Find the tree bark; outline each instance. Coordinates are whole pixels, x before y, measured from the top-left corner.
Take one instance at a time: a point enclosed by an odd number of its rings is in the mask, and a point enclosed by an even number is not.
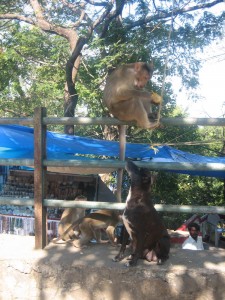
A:
[[[73,52],[66,65],[66,85],[65,89],[64,106],[64,116],[67,117],[74,117],[74,113],[78,100],[78,96],[75,85],[75,81],[81,58],[81,51],[83,47],[86,42],[86,38],[79,38]],[[67,134],[73,135],[74,133],[74,125],[66,125],[63,131]]]

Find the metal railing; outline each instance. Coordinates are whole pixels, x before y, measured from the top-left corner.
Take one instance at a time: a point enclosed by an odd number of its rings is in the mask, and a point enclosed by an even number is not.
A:
[[[121,160],[104,160],[96,162],[94,159],[87,162],[83,160],[50,160],[46,159],[46,130],[48,124],[75,125],[97,125],[101,124],[114,125],[122,125],[126,124],[131,125],[135,123],[129,122],[122,122],[113,118],[50,118],[46,117],[46,108],[36,108],[34,112],[34,118],[0,118],[0,124],[5,124],[34,125],[34,159],[0,159],[0,165],[21,166],[34,166],[34,199],[15,199],[8,197],[0,197],[0,204],[21,205],[34,205],[35,223],[35,248],[40,249],[44,248],[47,243],[47,207],[77,207],[101,209],[114,209],[123,210],[126,203],[120,203],[80,201],[71,201],[51,199],[46,199],[46,178],[47,166],[61,167],[62,166],[78,167],[107,168],[125,168],[125,162]],[[161,120],[161,124],[168,125],[183,126],[190,125],[213,126],[225,126],[225,118],[165,118]],[[161,205],[159,204],[154,207],[159,211],[169,212],[202,213],[218,213],[225,214],[225,207],[209,206],[170,205]],[[217,163],[200,163],[196,164],[186,163],[173,163],[173,170],[198,170],[207,171],[214,170],[225,171],[225,164]],[[137,162],[137,165],[146,167],[152,170],[171,170],[171,163],[152,163],[154,162],[144,162]]]

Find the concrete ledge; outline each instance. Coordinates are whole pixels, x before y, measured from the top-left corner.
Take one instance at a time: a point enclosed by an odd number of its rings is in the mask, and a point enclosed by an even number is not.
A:
[[[112,261],[118,250],[107,244],[102,245],[92,244],[81,252],[69,244],[55,244],[51,243],[43,250],[34,250],[34,237],[7,235],[1,234],[0,239],[0,299],[19,299],[23,300],[30,299],[46,300],[50,299],[59,300],[73,299],[78,300],[138,300],[153,299],[161,300],[166,299],[181,300],[223,300],[225,293],[225,249],[211,247],[204,251],[191,251],[178,248],[172,248],[170,258],[165,264],[161,266],[141,260],[136,267],[130,268],[124,267],[124,261],[116,263]]]

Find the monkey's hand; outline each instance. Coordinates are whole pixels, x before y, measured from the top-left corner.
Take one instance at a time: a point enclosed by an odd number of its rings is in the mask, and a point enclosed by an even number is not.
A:
[[[158,112],[152,112],[148,114],[148,118],[151,122],[156,121],[158,116],[157,113]]]
[[[151,98],[151,103],[156,104],[154,105],[158,105],[162,103],[162,97],[156,93],[154,92],[151,93],[151,97],[150,100]]]

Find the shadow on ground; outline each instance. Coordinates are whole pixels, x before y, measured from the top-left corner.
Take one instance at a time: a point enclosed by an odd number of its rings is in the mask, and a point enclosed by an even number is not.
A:
[[[176,247],[172,248],[169,260],[161,266],[141,260],[136,267],[128,268],[124,266],[125,261],[117,263],[111,261],[119,250],[107,244],[92,244],[80,252],[69,243],[65,244],[55,244],[51,243],[43,250],[34,250],[34,237],[0,236],[1,247],[0,252],[1,274],[0,299],[38,299],[45,300],[52,299],[99,300],[103,299],[112,300],[161,299],[175,299],[222,300],[225,294],[225,249],[210,246],[209,250],[199,251],[182,250]]]

